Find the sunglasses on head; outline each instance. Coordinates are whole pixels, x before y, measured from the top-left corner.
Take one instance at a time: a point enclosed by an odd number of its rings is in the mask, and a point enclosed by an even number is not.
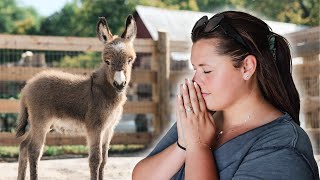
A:
[[[210,33],[217,29],[219,27],[221,27],[225,34],[232,38],[236,41],[241,44],[248,50],[249,50],[249,46],[245,43],[243,39],[237,31],[230,25],[226,22],[222,20],[224,20],[224,16],[223,14],[219,14],[212,17],[208,20],[208,16],[204,16],[197,21],[194,26],[192,30],[192,34],[194,34],[194,31],[200,27],[203,27],[203,33],[208,34],[206,33]]]

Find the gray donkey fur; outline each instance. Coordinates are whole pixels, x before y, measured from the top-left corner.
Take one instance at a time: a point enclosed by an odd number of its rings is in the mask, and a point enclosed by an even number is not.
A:
[[[25,179],[28,160],[30,167],[30,180],[38,179],[38,163],[40,159],[47,134],[51,129],[60,126],[61,123],[74,127],[79,126],[86,130],[89,152],[89,161],[91,180],[103,179],[103,172],[108,156],[108,149],[115,125],[116,125],[121,117],[123,110],[123,106],[126,100],[126,89],[131,77],[132,65],[136,57],[133,45],[133,41],[137,34],[136,24],[131,14],[126,21],[126,27],[121,37],[113,36],[110,31],[105,18],[100,17],[97,26],[97,35],[103,44],[102,63],[100,67],[89,76],[74,75],[58,71],[45,71],[38,74],[27,82],[21,93],[20,114],[19,123],[17,127],[17,137],[23,136],[23,140],[20,145],[18,179]],[[26,133],[26,127],[29,123],[29,129]]]

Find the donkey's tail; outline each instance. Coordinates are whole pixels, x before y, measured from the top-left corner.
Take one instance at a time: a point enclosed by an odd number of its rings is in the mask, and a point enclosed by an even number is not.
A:
[[[24,135],[26,130],[26,127],[28,123],[28,115],[27,108],[26,106],[23,98],[21,98],[20,106],[19,121],[17,125],[16,132],[16,136],[17,138]]]

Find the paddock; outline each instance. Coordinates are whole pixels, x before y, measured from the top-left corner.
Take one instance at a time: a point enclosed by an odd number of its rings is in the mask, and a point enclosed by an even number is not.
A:
[[[176,86],[183,78],[192,77],[192,71],[187,68],[183,68],[179,71],[174,71],[170,70],[170,54],[174,52],[186,53],[190,51],[191,45],[191,41],[171,41],[168,36],[169,33],[158,31],[159,40],[155,41],[148,39],[137,39],[134,43],[140,65],[133,69],[132,85],[129,94],[131,96],[125,105],[124,110],[124,114],[129,114],[133,115],[142,114],[149,115],[151,118],[149,130],[142,132],[121,132],[117,131],[112,141],[113,144],[149,144],[174,122],[172,115],[174,108],[172,101],[176,92]],[[69,68],[46,66],[42,66],[38,65],[37,67],[31,65],[17,66],[12,65],[16,59],[9,57],[16,57],[18,53],[26,51],[34,51],[38,55],[37,62],[44,62],[43,57],[50,59],[55,59],[70,54],[89,52],[100,53],[101,48],[97,38],[81,37],[32,36],[26,35],[14,35],[0,34],[0,49],[2,53],[0,61],[0,82],[24,82],[37,73],[46,69],[56,69],[77,74],[88,74],[94,69],[90,68]],[[289,41],[292,48],[293,64],[293,77],[301,97],[301,122],[303,128],[307,131],[313,142],[315,153],[319,154],[320,128],[319,76],[320,72],[319,67],[319,44],[320,40],[319,35],[319,27],[314,27],[301,31],[284,35]],[[47,141],[49,145],[73,145],[86,143],[82,135],[78,136],[72,136],[56,134],[48,135]],[[17,113],[18,109],[19,100],[15,98],[1,98],[0,99],[0,114]],[[18,145],[19,139],[16,140],[13,133],[2,132],[0,135],[0,146],[14,145]],[[150,86],[150,97],[142,98],[138,96],[134,85],[142,85]],[[5,58],[9,58],[10,64],[3,63]],[[50,53],[55,55],[49,57]],[[6,89],[3,86],[1,90]]]
[[[152,116],[149,127],[145,132],[128,132],[116,131],[115,135],[110,144],[142,144],[150,147],[174,121],[172,114],[174,110],[173,101],[177,84],[184,78],[188,77],[192,77],[192,71],[188,69],[183,69],[179,71],[170,71],[170,52],[189,52],[191,47],[191,42],[183,42],[171,41],[166,32],[158,32],[159,37],[158,41],[143,39],[137,39],[134,44],[136,51],[141,58],[147,57],[147,63],[140,61],[140,67],[133,70],[132,84],[143,84],[151,87],[150,97],[137,97],[137,91],[133,87],[129,99],[124,108],[124,114],[129,114],[133,115],[142,114]],[[301,100],[301,125],[308,134],[312,141],[318,165],[320,161],[320,103],[319,99],[320,51],[319,47],[320,39],[320,27],[315,27],[305,30],[285,35],[288,39],[293,50],[292,56],[294,57],[293,72],[293,77],[299,91]],[[28,50],[36,52],[40,54],[45,53],[63,56],[67,54],[89,52],[99,53],[101,51],[98,40],[94,38],[39,36],[14,35],[0,34],[0,49],[2,53],[1,58],[6,58],[15,55],[10,55],[10,53],[17,54]],[[88,179],[89,175],[88,164],[87,158],[75,159],[49,160],[40,161],[39,171],[41,179]],[[46,66],[17,66],[3,63],[0,58],[0,82],[19,82],[23,83],[35,74],[45,69],[57,69],[77,74],[87,74],[91,72],[92,68],[66,68]],[[111,157],[108,161],[105,174],[108,179],[131,179],[132,167],[146,154],[136,157]],[[85,145],[86,143],[83,134],[75,135],[63,135],[54,133],[50,133],[47,137],[46,145]],[[18,111],[19,99],[12,97],[0,97],[0,114],[16,114]],[[17,172],[17,163],[0,163],[0,179],[15,179]],[[0,146],[15,146],[19,144],[20,140],[15,138],[14,132],[0,132]],[[50,173],[51,175],[40,174],[43,172]],[[73,166],[80,167],[73,171]],[[44,55],[39,55],[40,59]],[[6,89],[2,86],[0,89]]]

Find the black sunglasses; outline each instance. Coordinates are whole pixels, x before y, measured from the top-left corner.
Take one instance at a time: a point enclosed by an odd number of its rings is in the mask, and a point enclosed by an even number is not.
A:
[[[217,29],[219,27],[221,27],[225,34],[232,38],[236,41],[241,44],[248,50],[249,50],[249,47],[245,42],[238,32],[230,25],[227,22],[223,21],[224,17],[224,15],[223,14],[219,14],[212,17],[208,20],[208,17],[206,16],[201,17],[195,24],[192,30],[192,34],[194,34],[194,31],[200,27],[204,26],[203,31],[203,33],[210,33]]]

